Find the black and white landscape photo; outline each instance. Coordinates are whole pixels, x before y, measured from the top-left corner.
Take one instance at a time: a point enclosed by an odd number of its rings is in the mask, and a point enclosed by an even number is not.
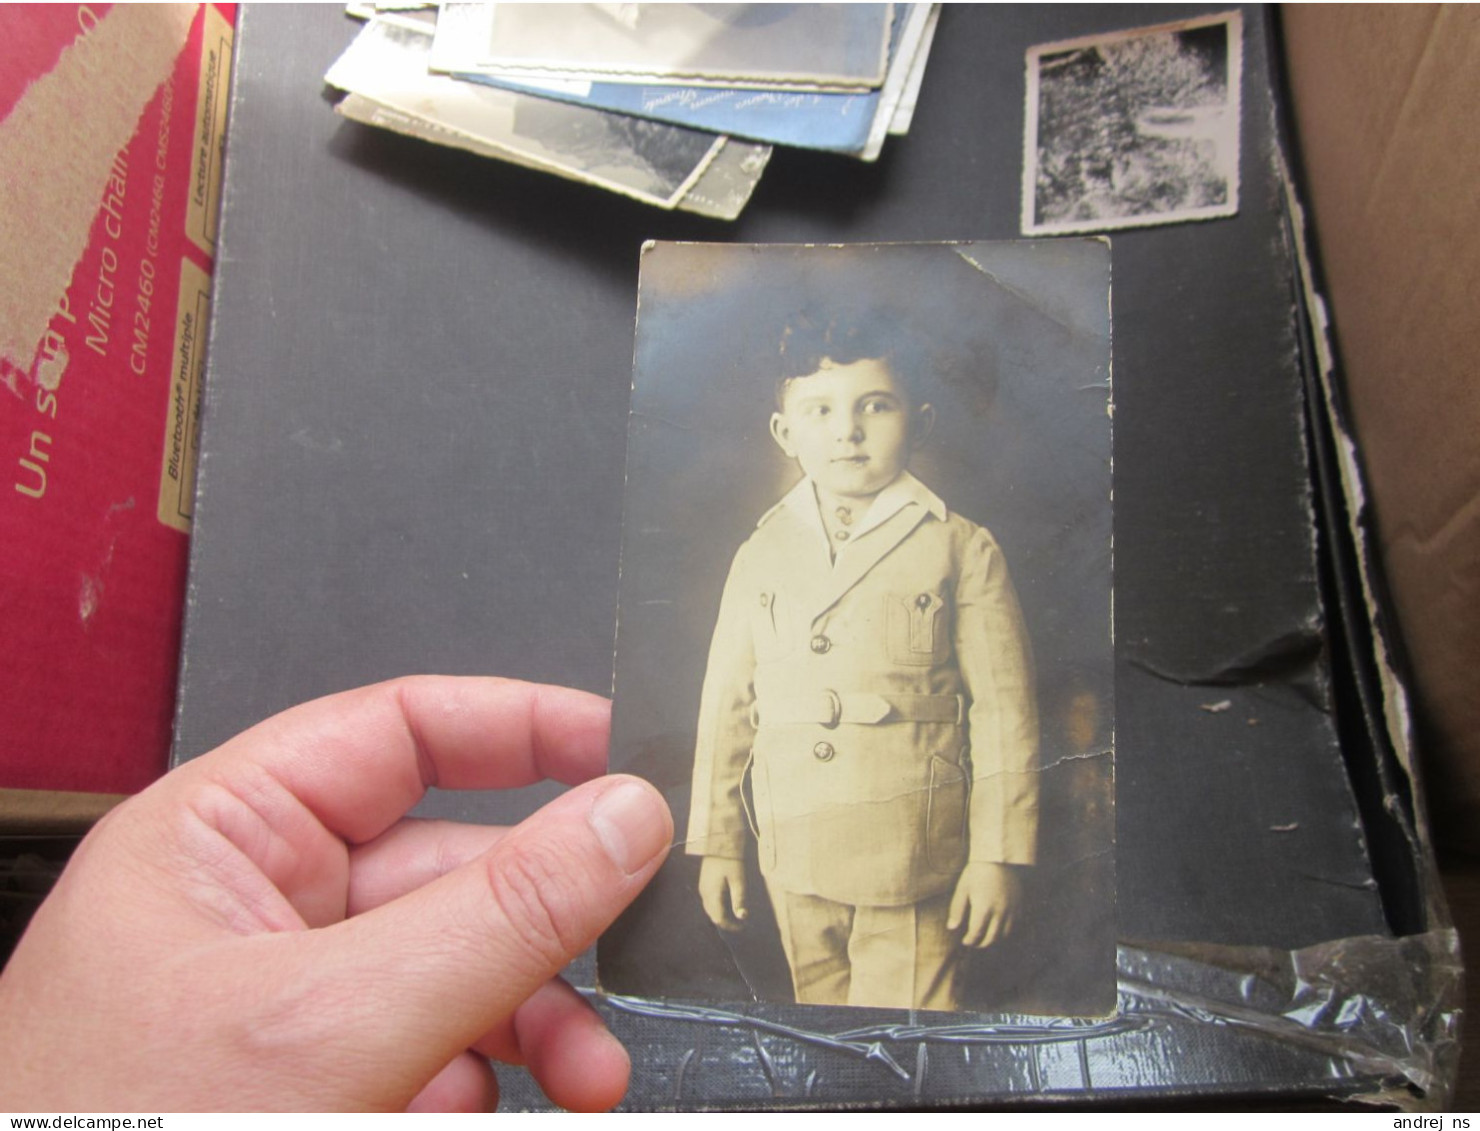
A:
[[[1090,232],[1233,215],[1237,212],[1242,18],[1237,11],[1183,22],[1036,47],[1027,52],[1027,96],[1022,231],[1028,235]]]

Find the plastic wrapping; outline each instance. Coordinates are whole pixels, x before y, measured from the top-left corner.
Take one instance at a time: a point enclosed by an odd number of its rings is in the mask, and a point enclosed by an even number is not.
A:
[[[1118,953],[1118,1009],[1110,1019],[1082,1020],[999,1014],[923,1014],[778,1006],[715,1007],[625,998],[595,998],[599,1009],[633,1055],[634,1074],[624,1107],[631,1110],[895,1107],[1129,1099],[1192,1094],[1326,1096],[1420,1111],[1444,1110],[1453,1091],[1457,1064],[1462,972],[1457,934],[1447,929],[1403,938],[1373,936],[1338,940],[1295,951],[1188,944],[1121,946]],[[527,1075],[509,1072],[501,1079],[506,1107],[548,1107]]]

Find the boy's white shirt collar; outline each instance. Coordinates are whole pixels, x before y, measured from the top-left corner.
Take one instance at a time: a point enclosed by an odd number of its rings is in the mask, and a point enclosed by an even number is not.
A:
[[[943,501],[908,471],[904,471],[875,496],[865,516],[852,530],[854,539],[860,538],[910,505],[919,505],[941,521],[946,521],[948,511]],[[804,476],[778,503],[762,515],[757,525],[762,525],[782,509],[792,510],[804,522],[814,526],[825,544],[828,540],[819,509],[819,503],[812,478]]]

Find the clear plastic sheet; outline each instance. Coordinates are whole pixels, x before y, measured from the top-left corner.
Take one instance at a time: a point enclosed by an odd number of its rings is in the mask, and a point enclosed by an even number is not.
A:
[[[1082,1020],[1011,1015],[924,1014],[779,1006],[717,1007],[626,998],[596,998],[598,1007],[632,1054],[634,1071],[627,1109],[654,1109],[959,1106],[992,1103],[1140,1100],[1193,1094],[1323,1096],[1419,1111],[1444,1110],[1455,1084],[1463,974],[1457,933],[1446,929],[1402,938],[1375,936],[1336,940],[1295,951],[1193,944],[1122,945],[1118,954],[1118,1011],[1110,1018]],[[523,1073],[503,1079],[507,1107],[548,1106]]]
[[[1296,951],[1190,945],[1160,949],[1120,948],[1120,997],[1136,1014],[1168,1023],[1176,1018],[1328,1057],[1332,1083],[1362,1080],[1383,1081],[1379,1087],[1351,1097],[1413,1110],[1443,1110],[1455,1084],[1463,974],[1457,932],[1445,929],[1399,939],[1376,936],[1336,940]],[[1351,1094],[1344,1085],[1331,1094]]]

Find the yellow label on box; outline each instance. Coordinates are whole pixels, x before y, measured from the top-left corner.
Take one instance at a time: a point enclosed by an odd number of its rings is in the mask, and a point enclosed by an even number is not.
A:
[[[214,254],[216,244],[233,42],[233,28],[214,7],[206,4],[191,161],[191,177],[186,230],[194,243],[209,256]]]
[[[179,298],[177,306],[169,406],[165,430],[157,516],[161,523],[189,534],[193,516],[206,332],[209,325],[211,301],[211,276],[187,258],[182,258]]]

